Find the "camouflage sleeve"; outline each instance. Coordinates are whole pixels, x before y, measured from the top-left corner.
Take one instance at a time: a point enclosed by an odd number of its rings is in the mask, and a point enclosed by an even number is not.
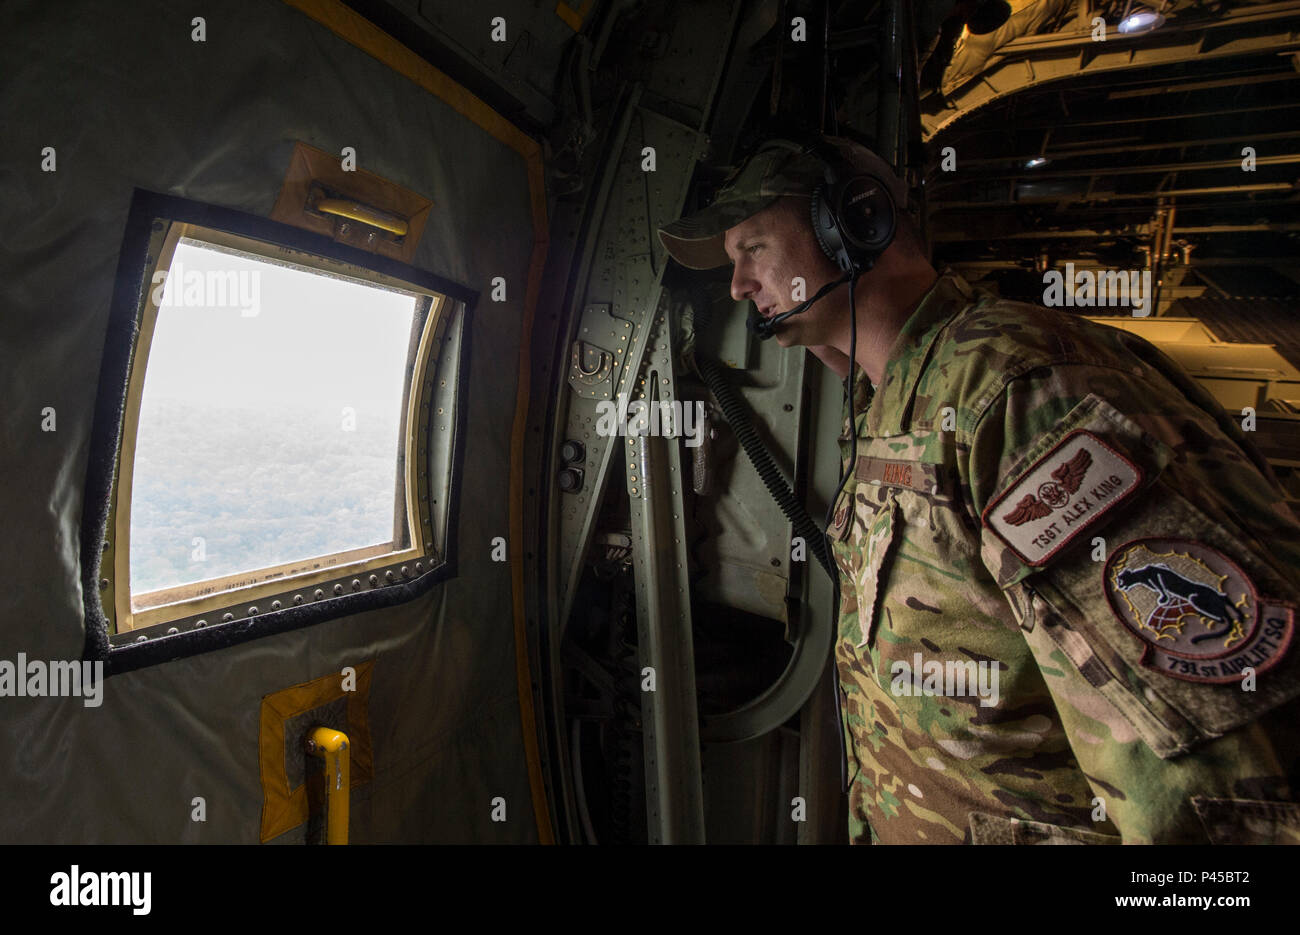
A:
[[[967,459],[958,459],[978,522],[983,562],[1006,596],[1050,691],[1080,769],[1095,791],[1093,819],[1119,831],[1124,843],[1300,842],[1300,650],[1291,646],[1300,587],[1300,527],[1271,474],[1261,474],[1235,426],[1197,406],[1158,373],[1071,362],[1033,370],[1010,381],[975,417]]]

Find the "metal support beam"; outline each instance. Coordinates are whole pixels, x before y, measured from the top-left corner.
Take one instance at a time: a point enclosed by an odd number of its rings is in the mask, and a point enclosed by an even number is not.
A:
[[[1021,240],[1110,239],[1121,236],[1148,238],[1152,232],[1152,224],[1135,224],[1109,229],[1089,229],[1038,231],[981,231],[979,239],[990,241]],[[1172,235],[1194,233],[1231,233],[1261,231],[1288,232],[1300,230],[1300,223],[1261,223],[1257,224],[1231,225],[1226,224],[1178,227],[1172,229]],[[943,242],[961,242],[972,241],[977,239],[965,230],[938,231],[934,239]]]
[[[1074,149],[1066,148],[1073,146],[1089,146],[1096,141],[1073,143],[1058,143],[1052,147],[1041,147],[1038,152],[1011,154],[975,159],[967,158],[963,160],[963,170],[993,166],[1006,166],[1009,162],[1022,165],[1031,157],[1046,156],[1052,160],[1071,159],[1087,156],[1110,155],[1142,151],[1155,151],[1180,147],[1216,145],[1243,142],[1255,144],[1272,140],[1300,137],[1300,128],[1272,133],[1250,133],[1231,136],[1145,143],[1127,143],[1120,145]],[[931,176],[937,176],[941,173],[936,169],[931,172]]]
[[[1285,276],[1285,269],[1298,267],[1297,261],[1282,257],[1266,257],[1262,258],[1248,257],[1208,258],[1195,257],[1189,261],[1181,264],[1176,269],[1196,270],[1199,277],[1201,269],[1220,267],[1237,267],[1256,266],[1269,268]],[[1026,260],[1018,258],[999,259],[951,260],[947,264],[957,269],[982,273],[986,271],[1017,268],[1028,269]],[[1068,262],[1073,264],[1078,271],[1097,263],[1096,257],[1072,256],[1052,256],[1052,262],[1059,267]],[[1186,289],[1198,287],[1180,287]]]
[[[1239,87],[1244,83],[1248,83],[1252,86],[1279,81],[1296,81],[1300,76],[1294,73],[1261,74],[1253,73],[1245,76],[1237,75],[1204,81],[1158,84],[1124,90],[1111,91],[1107,95],[1108,100],[1121,100],[1170,93],[1182,93],[1198,90],[1206,90],[1227,87]]]
[[[705,843],[703,793],[697,706],[682,486],[683,469],[677,439],[656,433],[626,438],[626,482],[630,506],[642,688],[641,698],[647,805],[647,835],[650,843]],[[672,360],[675,351],[670,318],[664,301],[654,323],[651,344],[654,349],[647,357],[638,398],[666,404],[677,400]],[[645,690],[648,679],[653,679],[653,690]]]
[[[1231,107],[1187,112],[1177,111],[1133,117],[1110,117],[1095,119],[1078,119],[1078,114],[1069,116],[1069,129],[1073,131],[1086,127],[1099,127],[1108,131],[1115,127],[1123,125],[1145,125],[1156,122],[1172,120],[1183,121],[1228,115],[1235,116],[1250,113],[1300,107],[1300,101],[1294,102],[1288,101],[1247,107]],[[1060,117],[1047,121],[1017,122],[1015,128],[1018,132],[1060,127],[1062,122]],[[987,126],[968,132],[955,128],[945,142],[955,145],[956,141],[974,133],[987,133],[992,132]],[[1113,135],[1108,132],[1102,138],[1107,140],[1114,139]],[[1005,133],[1004,129],[999,127],[996,132]]]
[[[944,179],[941,174],[940,179],[933,184],[932,189],[987,181],[1012,179],[1016,180],[1075,177],[1079,178],[1176,172],[1180,173],[1216,169],[1238,168],[1241,164],[1241,157],[1182,163],[1178,162],[1149,165],[1132,165],[1075,169],[1054,169],[1047,167],[1041,169],[983,175],[959,179]],[[1256,166],[1273,165],[1286,165],[1300,163],[1300,153],[1256,157]]]
[[[639,86],[633,89],[617,133],[617,157],[598,194],[598,230],[588,247],[578,274],[587,300],[582,314],[574,323],[567,347],[611,363],[597,382],[584,382],[582,377],[557,384],[559,413],[552,451],[565,439],[581,440],[587,450],[587,483],[577,495],[554,491],[550,523],[559,555],[550,565],[559,572],[560,631],[567,625],[590,541],[594,532],[616,441],[594,432],[602,401],[616,401],[621,393],[632,395],[632,382],[648,345],[648,320],[661,296],[660,274],[663,267],[654,258],[663,250],[651,233],[655,225],[679,215],[697,157],[703,148],[703,135],[639,105]],[[658,152],[658,167],[652,185],[641,167],[641,148],[653,144]]]
[[[977,76],[943,99],[936,95],[926,100],[931,112],[921,114],[926,141],[977,108],[1008,95],[1057,80],[1195,61],[1209,61],[1251,54],[1288,54],[1300,51],[1300,38],[1293,25],[1300,12],[1300,2],[1284,2],[1227,10],[1213,18],[1180,23],[1177,18],[1157,32],[1128,37],[1111,31],[1104,42],[1093,42],[1088,34],[1071,33],[1021,37],[999,49]],[[1234,35],[1229,27],[1239,27]]]
[[[1172,234],[1203,233],[1225,233],[1266,231],[1285,232],[1300,231],[1300,223],[1259,223],[1255,224],[1230,225],[1226,224],[1173,227]]]
[[[885,12],[885,26],[881,39],[880,69],[877,75],[877,111],[875,151],[898,171],[904,168],[900,143],[902,136],[900,125],[901,105],[904,89],[902,82],[902,47],[905,12],[902,8],[902,0],[888,0]]]
[[[1206,14],[1199,18],[1185,13],[1174,17],[1157,31],[1131,35],[1133,39],[1148,40],[1178,34],[1192,35],[1198,38],[1206,31],[1248,25],[1273,24],[1300,16],[1300,0],[1280,0],[1280,2],[1262,3],[1232,7],[1213,14]],[[998,55],[1007,56],[1022,52],[1048,49],[1088,47],[1093,44],[1090,29],[1080,33],[1062,32],[1021,36],[999,49]],[[1116,29],[1108,27],[1107,41],[1126,37]]]
[[[564,640],[589,547],[595,536],[616,450],[625,439],[604,437],[596,428],[601,402],[614,401],[629,388],[645,351],[650,322],[662,294],[661,279],[666,260],[654,229],[684,213],[691,178],[707,142],[700,128],[706,126],[726,64],[741,4],[694,4],[677,11],[665,52],[637,71],[640,81],[609,89],[622,102],[608,107],[612,128],[604,137],[606,150],[595,159],[601,176],[585,179],[589,195],[566,232],[572,244],[560,247],[562,229],[556,229],[551,255],[564,258],[561,269],[548,265],[537,322],[556,322],[549,352],[530,416],[542,473],[537,493],[545,500],[537,512],[543,579],[539,583],[539,654],[546,669],[540,693],[546,708],[546,744],[557,812],[562,813],[565,840],[581,840],[564,695]],[[585,447],[581,485],[575,490],[562,490],[558,481],[563,441],[577,440]],[[608,27],[596,41],[597,62],[609,32],[630,5],[614,4],[606,11]],[[642,169],[644,147],[654,146],[658,161],[653,173]],[[572,204],[561,198],[560,216],[576,215]],[[569,367],[577,348],[581,373],[574,375]],[[642,105],[642,83],[655,108]],[[599,364],[599,380],[588,369],[593,359]],[[558,371],[569,371],[569,379],[550,377]]]
[[[1170,198],[1200,196],[1239,195],[1268,192],[1292,192],[1297,190],[1295,184],[1285,182],[1230,186],[1218,186],[1120,194],[1107,192],[1063,196],[1060,200],[1072,205],[1076,205],[1122,201],[1154,201],[1163,197]],[[961,209],[983,209],[995,207],[1018,207],[1025,203],[1013,198],[1008,200],[954,201],[945,200],[934,204],[935,211],[930,216]],[[1137,206],[1121,209],[1109,205],[1103,209],[1091,209],[1112,212],[1120,210],[1145,210]],[[1256,207],[1284,203],[1280,201],[1251,203]],[[1184,208],[1200,206],[1183,203]]]

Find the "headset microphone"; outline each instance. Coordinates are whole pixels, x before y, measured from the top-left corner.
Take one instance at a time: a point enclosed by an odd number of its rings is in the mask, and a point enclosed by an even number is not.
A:
[[[763,340],[770,339],[774,334],[775,328],[789,317],[804,312],[833,289],[849,280],[853,274],[850,272],[841,277],[826,284],[811,298],[801,303],[792,309],[767,319],[753,317],[747,318],[746,325],[749,330]]]
[[[847,162],[842,153],[825,139],[815,138],[802,147],[787,141],[771,141],[767,144],[813,154],[823,163],[824,179],[811,193],[811,221],[813,232],[821,249],[845,274],[822,287],[813,297],[790,310],[768,319],[748,318],[747,327],[762,340],[771,339],[778,325],[791,316],[805,311],[834,288],[871,269],[875,261],[892,243],[896,228],[896,208],[887,185],[873,175],[858,170]],[[851,295],[850,316],[855,316]]]

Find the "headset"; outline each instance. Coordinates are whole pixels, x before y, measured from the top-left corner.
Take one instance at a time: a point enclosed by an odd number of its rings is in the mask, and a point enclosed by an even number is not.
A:
[[[888,186],[876,176],[862,172],[848,164],[837,148],[823,139],[814,139],[804,147],[803,152],[815,154],[825,165],[824,181],[811,194],[811,218],[815,235],[824,252],[845,272],[871,270],[876,259],[892,244],[896,230],[896,207]]]
[[[769,149],[780,148],[816,156],[824,165],[824,177],[810,195],[811,225],[819,246],[845,275],[821,288],[813,297],[790,310],[766,320],[750,319],[750,330],[765,340],[773,336],[775,328],[789,317],[804,311],[834,288],[872,269],[876,260],[892,244],[896,231],[896,206],[888,185],[876,176],[859,170],[849,164],[836,147],[818,136],[802,144],[782,139],[771,140],[760,146],[755,155]]]

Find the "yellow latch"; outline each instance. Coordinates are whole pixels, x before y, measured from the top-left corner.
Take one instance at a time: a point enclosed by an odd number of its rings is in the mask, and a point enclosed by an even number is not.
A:
[[[398,237],[403,237],[408,233],[409,227],[407,220],[398,216],[358,202],[335,198],[327,198],[319,201],[315,206],[316,210],[323,213],[340,216],[387,231]]]
[[[343,845],[348,844],[350,767],[349,741],[344,733],[330,728],[316,727],[310,733],[306,741],[307,752],[314,756],[323,758],[327,792],[327,845]]]

